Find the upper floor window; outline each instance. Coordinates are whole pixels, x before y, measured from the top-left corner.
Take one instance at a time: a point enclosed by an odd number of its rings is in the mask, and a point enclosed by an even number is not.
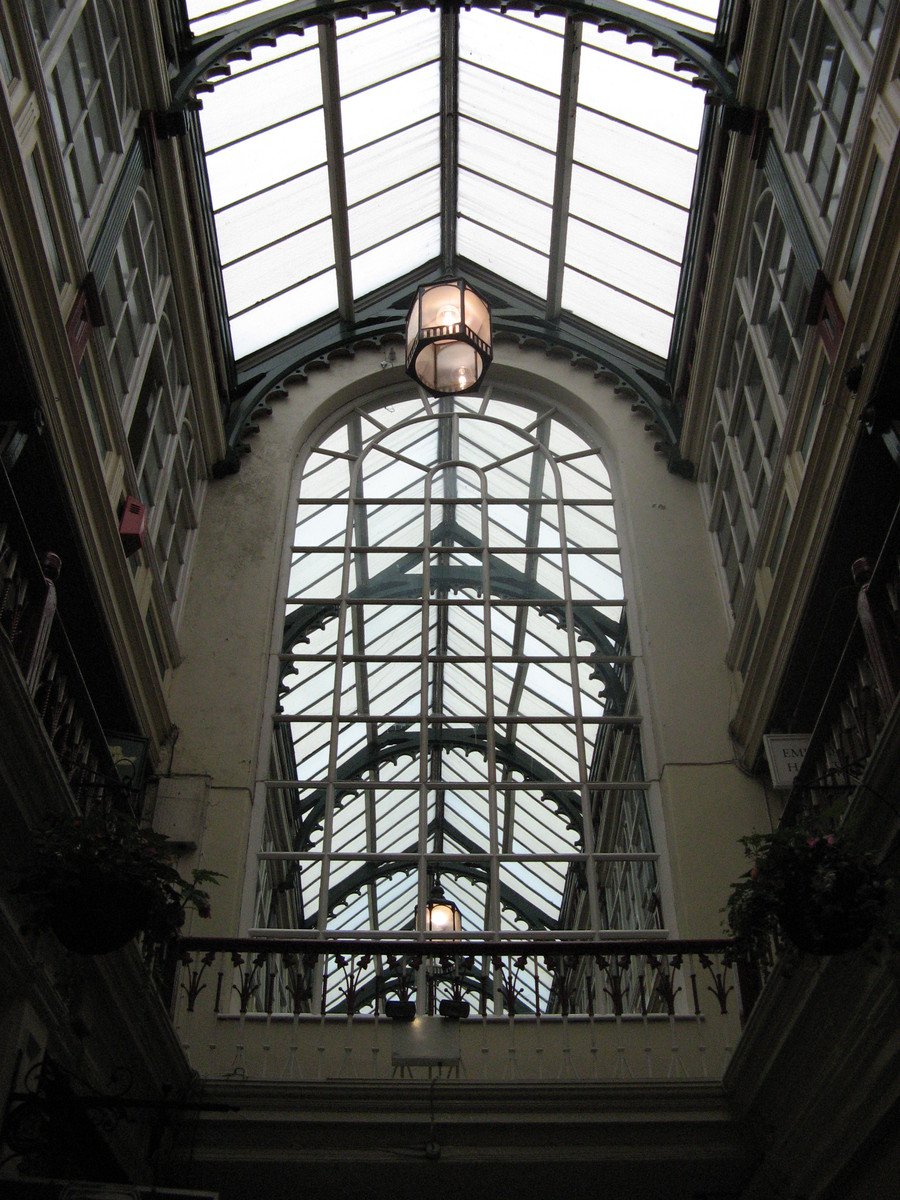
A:
[[[175,619],[181,598],[198,518],[202,479],[198,451],[190,423],[190,384],[169,270],[151,183],[138,189],[105,278],[100,281],[104,313],[103,340],[116,408],[113,414],[131,461],[133,484],[147,507],[153,570],[158,583],[158,600]]]
[[[717,422],[709,451],[707,489],[711,530],[716,544],[728,604],[735,616],[753,570],[753,552],[759,540],[781,450],[783,430],[799,372],[806,333],[805,316],[809,297],[788,234],[771,192],[765,187],[756,199],[747,230],[744,269],[736,281],[716,384]]]
[[[125,54],[116,10],[109,0],[71,0],[65,6],[54,0],[29,0],[28,13],[40,52],[49,107],[77,224],[82,236],[86,236],[98,211],[98,200],[113,176],[115,164],[121,157],[135,117],[135,107],[130,94]]]
[[[626,604],[609,478],[597,448],[553,408],[497,396],[489,400],[452,398],[429,402],[407,396],[356,407],[305,455],[285,583],[284,633],[277,664],[278,696],[270,754],[261,783],[265,812],[253,927],[334,930],[414,939],[436,880],[461,911],[463,934],[648,929],[660,926],[658,890],[625,614]]]
[[[844,0],[844,6],[860,37],[870,48],[875,49],[879,43],[887,12],[888,0]]]
[[[788,33],[783,54],[779,103],[786,128],[785,148],[797,161],[810,194],[817,218],[828,232],[833,225],[843,191],[850,154],[858,128],[865,92],[866,78],[861,78],[862,62],[842,41],[818,0],[797,0],[788,16]],[[871,33],[880,29],[880,21],[872,3],[848,4]]]

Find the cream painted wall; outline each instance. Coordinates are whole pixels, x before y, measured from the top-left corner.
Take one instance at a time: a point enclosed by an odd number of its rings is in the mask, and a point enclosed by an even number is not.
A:
[[[601,440],[613,482],[628,594],[634,597],[630,621],[644,723],[645,766],[648,778],[660,781],[650,797],[656,837],[668,843],[672,872],[661,870],[667,926],[682,936],[715,936],[721,932],[720,910],[730,881],[743,869],[737,836],[766,824],[763,790],[736,771],[728,731],[732,699],[730,675],[723,662],[728,632],[696,486],[669,473],[629,402],[616,397],[611,386],[540,352],[500,346],[490,378],[494,387],[513,386],[564,403],[578,424],[595,429]],[[172,776],[208,775],[210,787],[202,841],[203,864],[229,874],[217,893],[213,926],[204,922],[203,933],[237,932],[261,724],[272,667],[286,519],[298,451],[320,425],[356,397],[402,381],[402,370],[380,371],[381,352],[363,351],[291,387],[289,399],[276,403],[237,474],[209,487],[180,635],[184,658],[169,681],[169,705],[180,732],[173,755]]]

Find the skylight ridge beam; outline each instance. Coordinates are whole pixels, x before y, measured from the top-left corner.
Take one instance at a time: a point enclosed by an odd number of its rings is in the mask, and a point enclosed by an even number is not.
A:
[[[329,184],[339,316],[342,322],[352,324],[355,318],[353,295],[348,206],[343,140],[337,42],[335,23],[333,18],[319,26],[320,60]]]
[[[580,63],[582,26],[580,21],[568,16],[566,23],[561,79],[551,234],[549,253],[546,314],[548,321],[554,322],[559,319],[562,308],[562,297],[572,175],[572,164],[574,148]]]
[[[452,5],[441,10],[440,117],[440,154],[442,207],[441,212],[440,244],[441,264],[444,272],[454,271],[457,250],[459,146],[459,11]]]

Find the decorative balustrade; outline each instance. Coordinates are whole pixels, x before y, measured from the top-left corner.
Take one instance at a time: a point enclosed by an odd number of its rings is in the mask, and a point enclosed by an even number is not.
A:
[[[740,1029],[735,977],[726,941],[607,941],[597,942],[441,943],[188,938],[180,943],[174,995],[175,1023],[193,1065],[206,1077],[317,1079],[334,1077],[387,1078],[411,1066],[397,1049],[413,1023],[420,1030],[440,1026],[458,1048],[451,1060],[456,1078],[495,1080],[514,1078],[719,1078]]]
[[[9,644],[60,765],[81,808],[104,796],[122,804],[127,790],[119,783],[110,750],[62,623],[56,611],[56,582],[62,565],[58,555],[48,551],[40,562],[35,552],[5,473],[0,469],[0,633]]]
[[[865,558],[853,563],[853,578],[858,588],[857,615],[819,713],[806,755],[787,805],[786,819],[847,801],[860,782],[900,690],[900,522],[896,516],[874,569]]]

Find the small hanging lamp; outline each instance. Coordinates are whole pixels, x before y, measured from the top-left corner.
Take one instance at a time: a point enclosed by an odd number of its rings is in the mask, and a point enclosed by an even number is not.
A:
[[[460,932],[462,928],[461,912],[455,903],[447,899],[437,877],[434,878],[425,913],[425,927],[428,932],[453,933]]]
[[[434,395],[454,395],[469,392],[479,386],[492,359],[492,335],[490,305],[461,278],[420,287],[407,315],[406,338],[406,371],[413,379]]]

